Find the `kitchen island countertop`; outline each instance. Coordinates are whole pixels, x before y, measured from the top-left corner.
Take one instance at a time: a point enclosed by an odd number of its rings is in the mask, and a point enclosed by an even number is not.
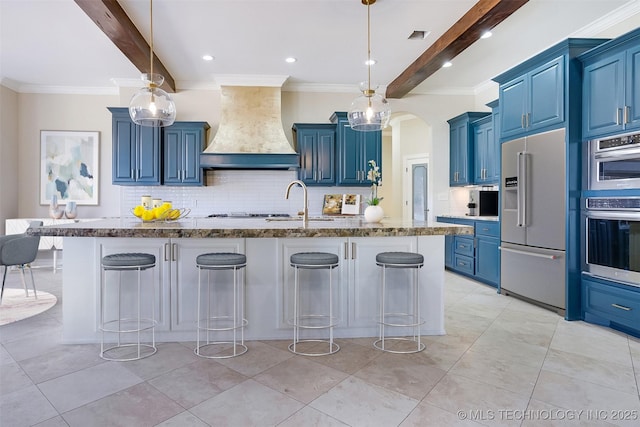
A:
[[[145,223],[138,219],[130,218],[112,218],[66,224],[59,224],[31,229],[27,231],[32,235],[74,237],[137,237],[160,238],[280,238],[303,237],[376,237],[399,236],[422,236],[464,234],[473,234],[473,228],[464,225],[395,219],[383,219],[381,223],[366,223],[360,217],[348,218],[310,218],[306,227],[299,218],[273,219],[235,219],[194,217],[170,222],[153,222]]]

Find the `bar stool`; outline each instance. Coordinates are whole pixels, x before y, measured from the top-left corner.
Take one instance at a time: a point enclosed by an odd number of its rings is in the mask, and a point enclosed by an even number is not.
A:
[[[302,252],[291,255],[290,260],[290,264],[294,269],[294,307],[293,318],[289,320],[289,324],[293,325],[294,329],[293,341],[288,347],[291,352],[296,354],[308,356],[320,356],[334,354],[340,349],[339,345],[333,341],[333,328],[338,323],[338,319],[333,313],[333,289],[332,270],[338,266],[338,256],[332,253],[318,252]],[[328,314],[300,313],[300,299],[299,269],[329,269],[329,289]],[[300,328],[307,329],[329,329],[329,339],[300,339]],[[327,343],[328,347],[327,351],[302,351],[298,350],[297,345],[301,343],[310,343],[308,342]]]
[[[244,280],[239,280],[239,273],[246,265],[246,255],[236,253],[207,253],[197,256],[196,263],[198,270],[197,325],[197,340],[194,352],[199,357],[214,359],[221,359],[235,357],[246,353],[248,349],[244,342],[244,328],[249,324],[244,315]],[[213,296],[211,286],[211,271],[217,270],[233,270],[233,280],[232,287],[233,299],[231,307],[232,314],[211,314],[211,300]],[[202,299],[202,283],[201,278],[202,270],[207,270],[206,319],[202,319],[201,313]],[[221,339],[213,341],[210,338],[210,332],[222,332],[231,330],[232,334],[231,341]],[[219,348],[221,345],[224,349],[219,352],[209,355],[201,353],[204,348]],[[205,343],[201,344],[201,331],[206,331],[206,338]],[[225,350],[224,346],[232,344],[232,351]],[[240,342],[238,342],[237,335],[238,330],[240,334]]]
[[[421,342],[420,330],[420,326],[426,322],[420,317],[419,278],[419,268],[423,267],[424,263],[424,258],[421,254],[409,252],[383,252],[376,255],[376,264],[382,268],[382,275],[380,292],[379,315],[379,339],[374,342],[374,347],[386,352],[403,354],[420,352],[425,349],[425,344]],[[408,312],[388,313],[385,306],[386,292],[386,277],[388,268],[407,268],[414,269],[412,276],[411,285]],[[395,327],[412,328],[413,336],[408,338],[406,337],[385,337],[385,327]],[[392,350],[385,347],[385,341],[407,341],[416,343],[416,349],[410,350]]]
[[[148,357],[156,353],[155,334],[155,327],[157,323],[155,319],[155,287],[153,281],[150,282],[151,292],[151,317],[142,317],[142,300],[141,293],[142,279],[141,275],[142,271],[155,267],[156,259],[154,255],[145,253],[117,253],[104,256],[101,261],[100,312],[100,329],[102,333],[100,357],[110,361],[132,361]],[[133,318],[122,314],[122,272],[133,271],[137,272],[136,312]],[[116,319],[105,321],[105,301],[107,293],[106,271],[115,271],[119,273],[117,304],[118,315]],[[117,343],[105,349],[105,332],[117,334]],[[151,330],[151,344],[145,344],[141,342],[141,332]],[[136,342],[124,343],[121,339],[122,334],[136,334]],[[135,347],[136,352],[132,355],[123,348]]]

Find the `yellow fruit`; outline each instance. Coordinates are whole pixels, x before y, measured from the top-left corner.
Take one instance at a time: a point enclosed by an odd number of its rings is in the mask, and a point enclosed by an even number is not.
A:
[[[180,210],[176,209],[172,209],[169,215],[169,216],[171,220],[175,220],[178,219],[181,213]]]
[[[164,202],[162,205],[163,208],[166,209],[172,209],[172,203],[170,202]]]
[[[145,210],[144,206],[139,205],[135,207],[133,211],[134,215],[139,218],[142,217],[142,216],[145,211]]]
[[[141,216],[141,218],[145,221],[149,221],[153,220],[155,216],[154,215],[152,210],[144,210],[144,211]]]

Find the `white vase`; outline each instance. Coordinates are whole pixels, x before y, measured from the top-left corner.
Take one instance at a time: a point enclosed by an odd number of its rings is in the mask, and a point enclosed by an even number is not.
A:
[[[377,223],[382,220],[384,216],[384,212],[381,206],[377,205],[367,206],[364,212],[364,217],[366,222],[373,223]]]
[[[66,218],[71,219],[75,219],[77,216],[77,209],[76,202],[72,201],[69,201],[66,206],[64,213],[65,213]]]

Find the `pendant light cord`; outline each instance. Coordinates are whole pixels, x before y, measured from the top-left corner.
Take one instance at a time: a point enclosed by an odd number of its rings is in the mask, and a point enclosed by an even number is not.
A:
[[[371,36],[370,25],[371,27],[370,20],[370,6],[371,2],[369,1],[367,4],[367,33],[368,41],[367,52],[368,80],[368,95],[371,91]]]
[[[152,82],[153,78],[153,0],[150,0],[150,62],[151,60],[150,67],[150,79]]]

